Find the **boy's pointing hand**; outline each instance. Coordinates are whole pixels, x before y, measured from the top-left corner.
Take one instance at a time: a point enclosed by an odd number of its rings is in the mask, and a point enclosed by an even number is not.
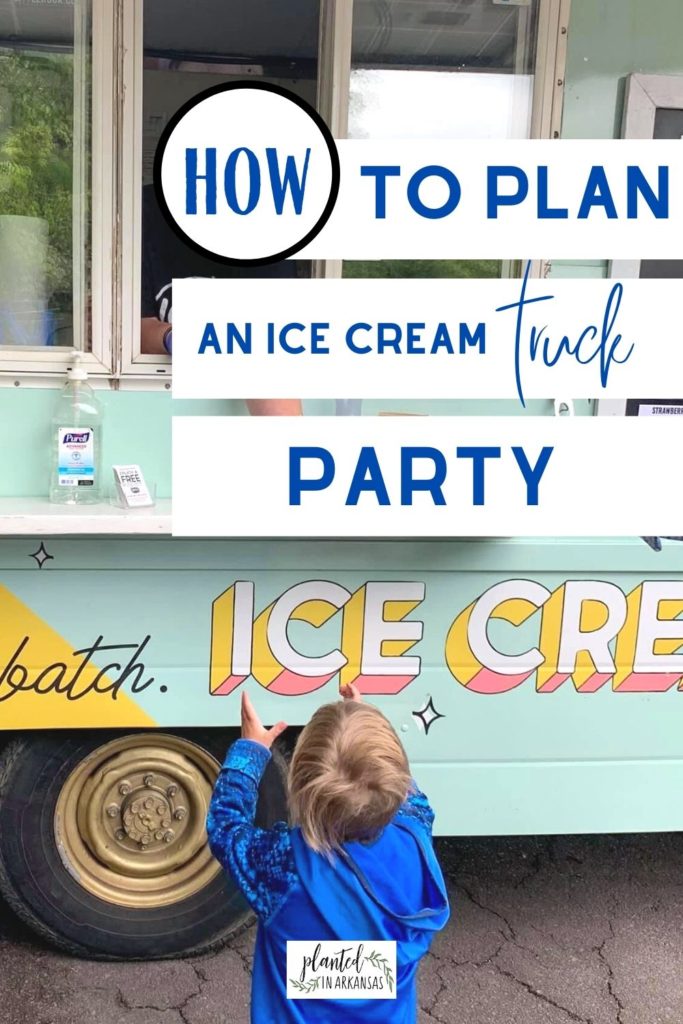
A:
[[[340,689],[340,694],[344,700],[349,700],[357,702],[362,702],[362,698],[359,688],[354,684],[345,684]]]
[[[241,701],[241,735],[243,739],[247,739],[261,744],[269,749],[273,743],[284,731],[287,727],[286,723],[280,721],[269,729],[264,727],[247,693],[243,690]]]

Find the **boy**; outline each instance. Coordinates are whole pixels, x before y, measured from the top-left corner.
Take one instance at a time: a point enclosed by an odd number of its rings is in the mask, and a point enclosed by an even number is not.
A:
[[[206,825],[211,849],[259,917],[252,984],[251,1020],[256,1024],[359,1021],[413,1024],[416,1020],[416,978],[419,961],[429,948],[434,933],[445,925],[449,911],[444,881],[430,841],[433,813],[425,797],[412,782],[405,752],[391,724],[377,708],[362,703],[354,686],[342,690],[344,701],[319,707],[299,738],[289,772],[289,795],[294,828],[281,823],[265,831],[254,826],[259,781],[270,756],[270,746],[287,726],[281,722],[267,730],[262,725],[246,693],[242,693],[242,738],[230,748],[213,795]],[[288,940],[372,942],[382,940],[397,941],[396,999],[287,999],[286,954]]]

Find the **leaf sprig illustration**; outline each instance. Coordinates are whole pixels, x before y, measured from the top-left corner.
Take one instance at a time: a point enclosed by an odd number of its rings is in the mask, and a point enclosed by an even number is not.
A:
[[[319,978],[312,978],[307,982],[303,983],[296,979],[289,978],[290,982],[295,989],[304,993],[310,993],[317,990],[321,979]]]
[[[369,962],[377,969],[382,971],[390,992],[393,992],[394,986],[394,980],[393,973],[387,959],[379,955],[378,951],[373,951],[363,959]]]

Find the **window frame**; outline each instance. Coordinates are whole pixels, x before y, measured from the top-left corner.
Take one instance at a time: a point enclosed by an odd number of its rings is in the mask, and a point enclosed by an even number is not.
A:
[[[571,12],[571,0],[540,0],[538,17],[530,139],[559,139],[561,135],[568,40]]]
[[[657,112],[661,108],[683,110],[683,74],[650,74],[632,73],[627,79],[625,95],[621,137],[625,139],[653,139]],[[621,279],[640,278],[641,260],[615,260],[610,262],[609,277]]]
[[[530,135],[530,139],[558,139],[561,135],[568,39],[572,0],[540,0],[536,30],[536,49]],[[318,109],[329,125],[335,138],[345,138],[347,134],[352,56],[353,0],[322,0],[320,27]],[[313,277],[342,278],[343,260],[316,260],[313,266]],[[539,278],[549,276],[550,260],[532,261],[531,276]],[[520,276],[521,261],[503,261],[503,277]]]
[[[119,370],[122,380],[131,379],[167,382],[171,380],[171,361],[170,356],[143,354],[140,350],[142,239],[142,171],[143,125],[144,9],[142,0],[121,0],[122,12],[122,79],[124,84],[122,107],[121,150],[121,268],[120,308],[121,312],[120,365]]]
[[[92,353],[82,353],[83,363],[100,386],[114,381],[116,386],[141,390],[170,389],[171,358],[140,353],[141,231],[143,75],[143,3],[139,0],[92,0],[92,70],[91,139],[92,173],[91,264]],[[539,0],[536,42],[531,138],[560,138],[564,81],[571,0]],[[351,65],[353,0],[321,0],[318,52],[318,108],[337,139],[345,137],[347,129]],[[6,349],[0,352],[0,386],[24,384],[47,387],[62,375],[74,359],[74,348],[60,352],[53,349],[18,353]],[[318,260],[313,263],[313,277],[341,277],[342,263],[337,260]],[[548,261],[536,261],[531,269],[536,277],[548,273]],[[76,11],[83,10],[86,0],[75,0]]]
[[[87,323],[87,307],[84,299],[89,290],[85,280],[82,242],[87,226],[81,183],[87,168],[87,153],[78,144],[83,135],[88,85],[86,51],[78,44],[86,38],[88,15],[87,0],[76,0],[74,7],[74,172],[72,185],[74,200],[72,212],[74,263],[74,333],[76,346],[67,348],[25,349],[8,347],[0,349],[0,383],[9,384],[38,382],[35,378],[63,374],[72,363],[76,352],[80,353],[82,364],[93,377],[109,377],[114,371],[113,295],[116,210],[116,184],[114,170],[116,135],[113,96],[115,40],[115,0],[91,0],[91,106],[90,110],[91,204],[90,242],[91,246],[91,352],[83,351],[82,344]]]
[[[654,137],[656,115],[659,108],[683,109],[683,74],[649,74],[633,73],[627,78],[622,125],[622,138],[650,139]],[[627,280],[640,278],[641,260],[612,260],[609,265],[608,278]],[[628,399],[597,399],[597,416],[626,416]]]

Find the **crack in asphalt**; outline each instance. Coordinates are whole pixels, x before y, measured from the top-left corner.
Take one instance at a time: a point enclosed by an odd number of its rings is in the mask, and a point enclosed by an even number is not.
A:
[[[430,1018],[441,1024],[451,1024],[451,1022],[440,1016],[436,1011],[436,1007],[441,996],[448,988],[448,983],[443,979],[442,970],[447,967],[459,968],[468,966],[478,969],[489,967],[495,971],[498,975],[506,978],[523,988],[526,992],[545,1004],[551,1006],[566,1015],[568,1019],[580,1024],[594,1024],[592,1018],[584,1017],[537,989],[529,983],[518,977],[514,972],[504,969],[495,961],[506,943],[512,940],[501,933],[504,940],[493,954],[481,960],[472,959],[461,961],[449,956],[438,956],[429,952],[428,957],[442,961],[442,965],[436,965],[435,972],[439,982],[439,988],[428,1004],[420,1004],[420,1009]],[[620,1019],[617,1024],[624,1024]]]
[[[476,968],[482,968],[490,964],[501,951],[507,940],[506,936],[499,930],[503,940],[493,954],[481,959],[473,959],[459,960],[452,956],[437,954],[430,950],[426,955],[426,959],[432,959],[438,962],[435,967],[435,973],[439,983],[439,988],[430,1001],[428,1005],[420,1004],[420,1009],[428,1016],[441,1024],[451,1024],[436,1013],[435,1008],[442,993],[448,989],[448,983],[444,980],[442,972],[447,967],[458,968],[468,966]]]
[[[242,963],[243,970],[251,977],[252,972],[252,964],[248,955],[240,948],[230,942],[228,942],[225,947],[235,953]]]
[[[513,981],[534,997],[546,1004],[566,1014],[569,1019],[580,1024],[594,1024],[592,1018],[583,1017],[562,1004],[541,992],[524,980],[519,978],[512,972],[505,970],[494,962],[492,966],[497,973]]]
[[[176,1005],[160,1006],[149,1003],[141,1003],[131,1002],[120,988],[116,991],[115,1002],[127,1011],[142,1010],[150,1010],[160,1013],[177,1014],[183,1024],[192,1024],[186,1013],[187,1006],[191,1001],[202,993],[203,984],[208,980],[201,968],[189,961],[181,961],[192,968],[199,986]]]
[[[514,982],[534,997],[560,1011],[577,1024],[593,1024],[592,1018],[586,1018],[542,992],[509,970],[504,969],[496,960],[506,944],[511,944],[534,957],[545,969],[549,969],[537,952],[521,943],[517,933],[511,922],[503,913],[477,899],[468,887],[459,882],[454,882],[455,889],[459,888],[472,903],[484,912],[491,915],[503,923],[508,933],[499,928],[504,941],[495,953],[483,962],[468,961],[475,968],[488,965],[498,974]],[[551,863],[557,863],[554,851],[550,857]],[[617,1024],[624,1024],[620,1014],[617,1015]],[[610,995],[616,998],[609,984]],[[454,961],[455,966],[461,965]],[[437,1002],[435,998],[432,1007]]]
[[[131,1001],[120,988],[116,990],[115,1003],[126,1011],[144,1010],[177,1015],[181,1024],[193,1024],[189,1011],[192,1001],[202,995],[204,987],[210,980],[202,964],[213,961],[228,951],[234,953],[241,963],[243,969],[251,976],[251,969],[248,956],[240,949],[228,942],[226,945],[211,955],[203,957],[200,964],[190,959],[179,961],[190,967],[194,973],[197,983],[197,987],[186,995],[180,1003],[166,1006],[159,1006],[152,1003],[139,1003]]]
[[[118,988],[115,999],[116,1005],[120,1006],[126,1011],[145,1010],[149,1010],[165,1014],[177,1013],[180,1018],[182,1024],[190,1024],[189,1020],[183,1015],[183,1010],[185,1003],[175,1006],[169,1006],[161,1007],[151,1004],[145,1004],[129,1003],[121,989]],[[193,997],[197,993],[193,993]]]
[[[509,919],[499,911],[483,903],[475,898],[472,893],[466,886],[461,883],[455,883],[455,887],[460,889],[472,903],[484,912],[490,914],[500,920],[505,926],[507,930],[507,934],[499,929],[505,940],[509,942],[519,949],[531,955],[546,969],[551,969],[543,961],[537,951],[523,944],[519,939],[516,931]]]
[[[615,938],[614,928],[611,920],[608,920],[608,924],[610,933],[595,950],[600,960],[607,970],[607,989],[609,994],[615,1005],[616,1011],[615,1024],[624,1024],[623,1014],[626,1008],[617,994],[615,987],[615,974],[611,963],[605,953],[605,947],[609,941]]]
[[[426,1004],[420,1007],[428,1014],[436,1019],[436,1015],[433,1011],[442,993],[447,989],[447,985],[443,978],[442,971],[442,967],[437,963],[435,967],[435,973],[439,983],[439,988],[431,1000],[428,1006]],[[434,959],[438,959],[436,956]]]
[[[454,887],[461,890],[472,903],[484,912],[489,914],[500,920],[505,926],[508,932],[507,938],[516,941],[517,936],[514,928],[508,919],[501,913],[493,908],[488,906],[477,899],[469,889],[461,882],[454,882]]]
[[[437,965],[435,972],[439,982],[439,988],[433,998],[428,1005],[420,1004],[420,1010],[431,1019],[438,1022],[438,1024],[451,1024],[436,1013],[435,1008],[438,1001],[442,993],[447,990],[447,985],[442,976],[441,972],[441,968]]]

